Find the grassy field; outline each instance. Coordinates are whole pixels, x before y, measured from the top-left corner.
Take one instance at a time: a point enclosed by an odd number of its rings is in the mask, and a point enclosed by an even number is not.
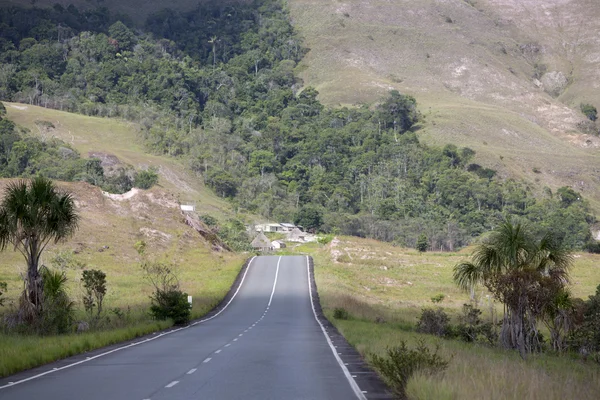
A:
[[[543,6],[534,1],[508,0],[389,1],[377,0],[366,2],[357,0],[337,1],[289,0],[293,23],[305,38],[309,52],[296,71],[304,83],[318,88],[322,102],[331,106],[378,102],[391,88],[414,95],[424,116],[419,133],[424,142],[437,145],[451,143],[472,148],[478,153],[476,162],[499,171],[501,176],[525,179],[535,190],[571,186],[590,200],[596,212],[600,211],[600,181],[596,172],[600,162],[598,155],[600,141],[597,136],[580,134],[577,124],[584,119],[578,108],[582,101],[600,106],[599,80],[600,42],[597,35],[599,24],[600,9],[590,0],[545,1]],[[533,78],[536,63],[565,75],[570,83],[558,98],[548,95]],[[590,21],[583,30],[582,20]]]
[[[71,336],[35,338],[0,335],[0,376],[5,375],[84,351],[125,340],[155,331],[166,324],[149,321],[148,312],[150,302],[151,286],[144,280],[139,257],[133,246],[139,240],[147,241],[148,258],[171,263],[174,267],[183,290],[193,296],[192,317],[197,318],[213,308],[226,294],[248,255],[214,252],[195,231],[183,224],[177,205],[173,206],[173,196],[160,189],[154,189],[137,195],[130,200],[119,202],[104,198],[99,189],[83,183],[66,183],[60,185],[74,193],[82,217],[79,230],[73,238],[64,244],[50,245],[43,256],[42,263],[50,267],[55,256],[65,252],[84,267],[66,268],[69,294],[76,304],[78,321],[87,319],[83,312],[81,280],[82,269],[100,269],[106,273],[108,291],[104,303],[105,315],[113,321],[109,326],[123,326],[119,329]],[[25,263],[21,254],[9,248],[1,253],[0,280],[8,282],[8,295],[9,303],[4,311],[9,312],[16,304],[16,300],[23,287],[21,276],[25,270]],[[123,320],[117,318],[116,308],[124,315]],[[6,182],[0,180],[0,192]]]
[[[463,304],[469,301],[469,296],[456,288],[451,279],[452,267],[469,256],[470,248],[457,253],[419,253],[414,250],[401,248],[370,240],[342,237],[326,246],[313,245],[300,247],[298,251],[312,254],[315,260],[315,272],[319,294],[325,313],[353,346],[363,355],[371,353],[383,354],[387,348],[403,340],[412,345],[421,338],[430,346],[438,344],[444,357],[451,359],[449,369],[441,376],[417,376],[409,382],[408,391],[411,399],[595,399],[600,391],[600,367],[592,363],[546,355],[531,356],[527,361],[521,360],[516,352],[442,339],[416,333],[414,327],[423,307],[441,307],[452,316],[457,316]],[[576,254],[574,267],[571,272],[573,295],[586,299],[600,283],[600,255]],[[348,310],[351,316],[350,320],[335,320],[332,312],[337,306]],[[479,292],[479,305],[487,316],[490,305],[483,292]],[[432,303],[431,297],[444,293],[445,299],[437,305]],[[498,305],[491,304],[499,311]]]
[[[56,255],[68,253],[79,265],[65,270],[69,280],[68,291],[78,309],[77,320],[84,320],[81,301],[82,293],[80,281],[83,268],[103,270],[106,274],[108,290],[104,306],[107,316],[115,321],[117,307],[125,316],[123,327],[117,330],[91,333],[70,337],[33,338],[29,337],[0,336],[0,376],[83,351],[139,336],[166,326],[148,321],[147,313],[151,288],[144,280],[140,264],[141,260],[134,247],[135,242],[146,241],[148,259],[173,263],[183,290],[194,297],[192,317],[203,315],[215,305],[228,291],[247,255],[213,251],[210,245],[196,231],[184,224],[179,202],[194,202],[198,213],[208,213],[222,220],[232,215],[228,204],[204,188],[199,179],[189,174],[178,160],[145,154],[134,125],[116,120],[89,117],[18,104],[6,103],[9,118],[37,135],[56,136],[73,145],[86,158],[91,151],[117,156],[120,162],[133,165],[138,168],[151,165],[160,169],[159,185],[147,191],[140,191],[130,197],[108,197],[98,188],[85,183],[59,183],[60,187],[73,193],[81,219],[78,232],[68,242],[49,246],[43,255],[42,264],[52,267]],[[21,277],[25,270],[25,262],[21,254],[9,247],[0,254],[0,281],[8,282],[8,311],[14,306],[23,286]],[[49,132],[39,130],[36,121],[50,121],[56,127]],[[1,194],[10,180],[0,180]]]

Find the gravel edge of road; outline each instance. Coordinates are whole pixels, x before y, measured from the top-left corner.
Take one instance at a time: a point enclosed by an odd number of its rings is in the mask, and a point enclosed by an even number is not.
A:
[[[146,340],[158,335],[163,334],[189,326],[199,321],[210,318],[222,310],[228,303],[235,294],[241,283],[245,273],[250,263],[255,257],[253,256],[246,260],[229,290],[222,300],[212,309],[206,314],[198,319],[192,320],[187,325],[173,326],[169,328],[144,335],[128,340],[81,353],[48,363],[1,378],[0,379],[0,386],[6,385],[10,382],[16,382],[51,370],[82,361],[86,359],[115,349]]]
[[[396,398],[388,387],[378,374],[370,367],[366,361],[354,347],[348,343],[345,338],[337,329],[325,316],[322,310],[314,273],[314,259],[308,255],[310,278],[314,308],[318,319],[329,334],[331,340],[335,346],[339,356],[346,365],[351,374],[358,385],[363,392],[367,399],[391,400]]]

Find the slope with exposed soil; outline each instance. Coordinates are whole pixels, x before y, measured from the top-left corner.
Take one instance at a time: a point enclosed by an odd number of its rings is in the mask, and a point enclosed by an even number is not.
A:
[[[489,0],[360,1],[356,0],[339,1],[291,0],[289,4],[295,24],[304,36],[310,51],[298,71],[305,84],[314,86],[321,92],[320,99],[328,105],[349,104],[376,101],[392,88],[415,95],[424,115],[421,135],[427,142],[438,144],[453,143],[475,149],[482,164],[499,170],[503,175],[524,178],[539,188],[546,185],[554,189],[566,184],[583,193],[598,211],[600,205],[599,156],[600,141],[597,136],[584,133],[589,126],[579,108],[581,102],[600,105],[598,86],[600,54],[599,24],[600,5],[591,0],[547,0],[543,1]]]

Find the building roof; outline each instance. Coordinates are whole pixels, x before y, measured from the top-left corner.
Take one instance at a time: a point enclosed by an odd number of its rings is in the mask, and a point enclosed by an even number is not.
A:
[[[296,228],[296,225],[295,225],[291,223],[280,223],[280,225],[286,228],[292,228],[290,229]]]
[[[255,238],[250,245],[254,248],[268,248],[272,247],[271,242],[261,231]]]
[[[293,240],[294,239],[298,240],[304,238],[306,234],[296,227],[291,231],[288,234],[288,238]]]

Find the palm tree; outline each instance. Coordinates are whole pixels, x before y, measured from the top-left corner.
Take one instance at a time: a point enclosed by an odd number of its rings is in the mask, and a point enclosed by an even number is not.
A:
[[[493,294],[495,298],[504,304],[504,316],[500,338],[503,346],[518,349],[523,357],[540,346],[537,321],[544,313],[548,305],[568,283],[568,270],[572,263],[572,257],[552,235],[548,234],[538,241],[520,224],[514,225],[508,221],[502,224],[481,244],[475,249],[471,262],[458,263],[454,269],[454,280],[463,290],[472,290],[475,285],[481,283]]]
[[[0,251],[4,250],[9,244],[13,245],[15,250],[19,250],[26,260],[27,266],[26,286],[27,296],[22,296],[32,304],[37,312],[41,311],[43,288],[43,280],[40,275],[39,266],[41,254],[51,241],[57,243],[72,236],[78,225],[79,217],[76,211],[74,200],[71,194],[57,190],[53,182],[43,177],[37,177],[30,181],[21,180],[10,184],[0,205]]]

